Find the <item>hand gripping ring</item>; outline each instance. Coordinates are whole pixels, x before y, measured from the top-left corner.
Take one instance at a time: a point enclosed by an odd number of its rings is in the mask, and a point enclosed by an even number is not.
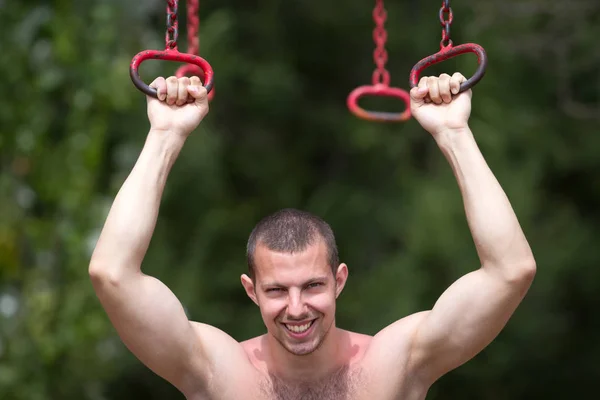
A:
[[[347,98],[347,105],[351,112],[358,117],[366,120],[382,122],[396,122],[405,121],[411,118],[410,105],[410,95],[405,90],[391,87],[380,83],[380,84],[360,86],[354,89]],[[365,110],[358,105],[359,98],[370,95],[391,97],[401,99],[405,105],[405,110],[400,113],[373,111]]]
[[[205,80],[205,75],[204,70],[197,65],[193,64],[185,64],[178,68],[175,74],[176,77],[179,78],[186,76],[198,76],[203,83]],[[213,100],[215,93],[214,84],[212,90],[208,94],[208,100],[211,101]]]
[[[462,54],[469,53],[474,53],[477,55],[478,67],[473,76],[466,81],[461,83],[459,93],[460,93],[469,89],[476,85],[484,76],[487,66],[487,56],[485,50],[480,45],[471,43],[464,44],[454,47],[453,47],[451,40],[448,45],[442,48],[439,52],[425,58],[418,62],[412,69],[410,75],[410,87],[413,88],[417,86],[421,74],[426,68]]]
[[[142,62],[146,60],[152,59],[187,63],[197,66],[203,71],[204,75],[203,85],[209,94],[213,88],[214,78],[213,69],[207,61],[200,57],[192,54],[182,53],[175,49],[167,49],[162,51],[154,50],[149,50],[143,51],[134,56],[130,65],[130,77],[136,87],[142,92],[151,97],[157,98],[157,93],[156,89],[150,87],[144,83],[139,74],[138,69]]]

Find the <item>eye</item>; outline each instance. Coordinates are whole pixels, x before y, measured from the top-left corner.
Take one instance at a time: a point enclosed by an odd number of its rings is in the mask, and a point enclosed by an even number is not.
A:
[[[267,294],[268,293],[273,292],[277,292],[283,290],[280,288],[270,288],[266,289]]]
[[[307,288],[314,288],[324,285],[320,282],[314,282],[309,284],[308,283]]]

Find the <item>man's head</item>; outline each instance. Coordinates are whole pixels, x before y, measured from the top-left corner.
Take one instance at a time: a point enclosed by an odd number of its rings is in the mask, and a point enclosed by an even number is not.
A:
[[[347,265],[339,263],[337,248],[334,235],[329,225],[321,219],[307,212],[291,209],[284,209],[261,220],[251,233],[248,243],[247,252],[249,275],[242,275],[242,283],[248,295],[259,307],[265,324],[269,332],[287,350],[293,354],[302,355],[311,353],[319,347],[334,324],[335,318],[335,303],[345,284],[348,274]]]

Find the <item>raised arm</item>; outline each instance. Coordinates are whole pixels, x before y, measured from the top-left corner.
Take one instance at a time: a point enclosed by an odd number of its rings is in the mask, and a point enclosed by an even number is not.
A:
[[[166,80],[160,77],[151,85],[158,90],[160,100],[148,98],[148,112],[151,128],[138,160],[118,193],[110,210],[89,265],[89,271],[94,288],[101,303],[122,340],[131,352],[149,368],[182,391],[190,390],[191,372],[195,367],[196,360],[203,360],[204,350],[180,303],[172,292],[160,281],[141,272],[141,266],[155,227],[161,199],[168,175],[189,133],[194,130],[208,111],[206,91],[197,78],[178,80],[172,77]]]
[[[419,324],[413,339],[410,362],[423,379],[431,383],[445,373],[469,360],[483,349],[498,335],[522,300],[532,282],[536,268],[534,258],[523,232],[506,195],[484,159],[468,126],[472,94],[470,90],[452,97],[465,77],[459,74],[451,76],[445,74],[438,77],[423,78],[418,87],[411,91],[413,114],[425,129],[430,132],[452,168],[462,195],[467,219],[481,264],[480,268],[460,278],[443,293],[430,312],[425,313]]]

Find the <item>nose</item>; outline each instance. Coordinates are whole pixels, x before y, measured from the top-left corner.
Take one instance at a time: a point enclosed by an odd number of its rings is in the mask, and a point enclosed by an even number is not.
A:
[[[307,315],[306,305],[304,303],[300,291],[290,291],[289,293],[288,300],[287,313],[290,318],[300,320],[306,317]]]

